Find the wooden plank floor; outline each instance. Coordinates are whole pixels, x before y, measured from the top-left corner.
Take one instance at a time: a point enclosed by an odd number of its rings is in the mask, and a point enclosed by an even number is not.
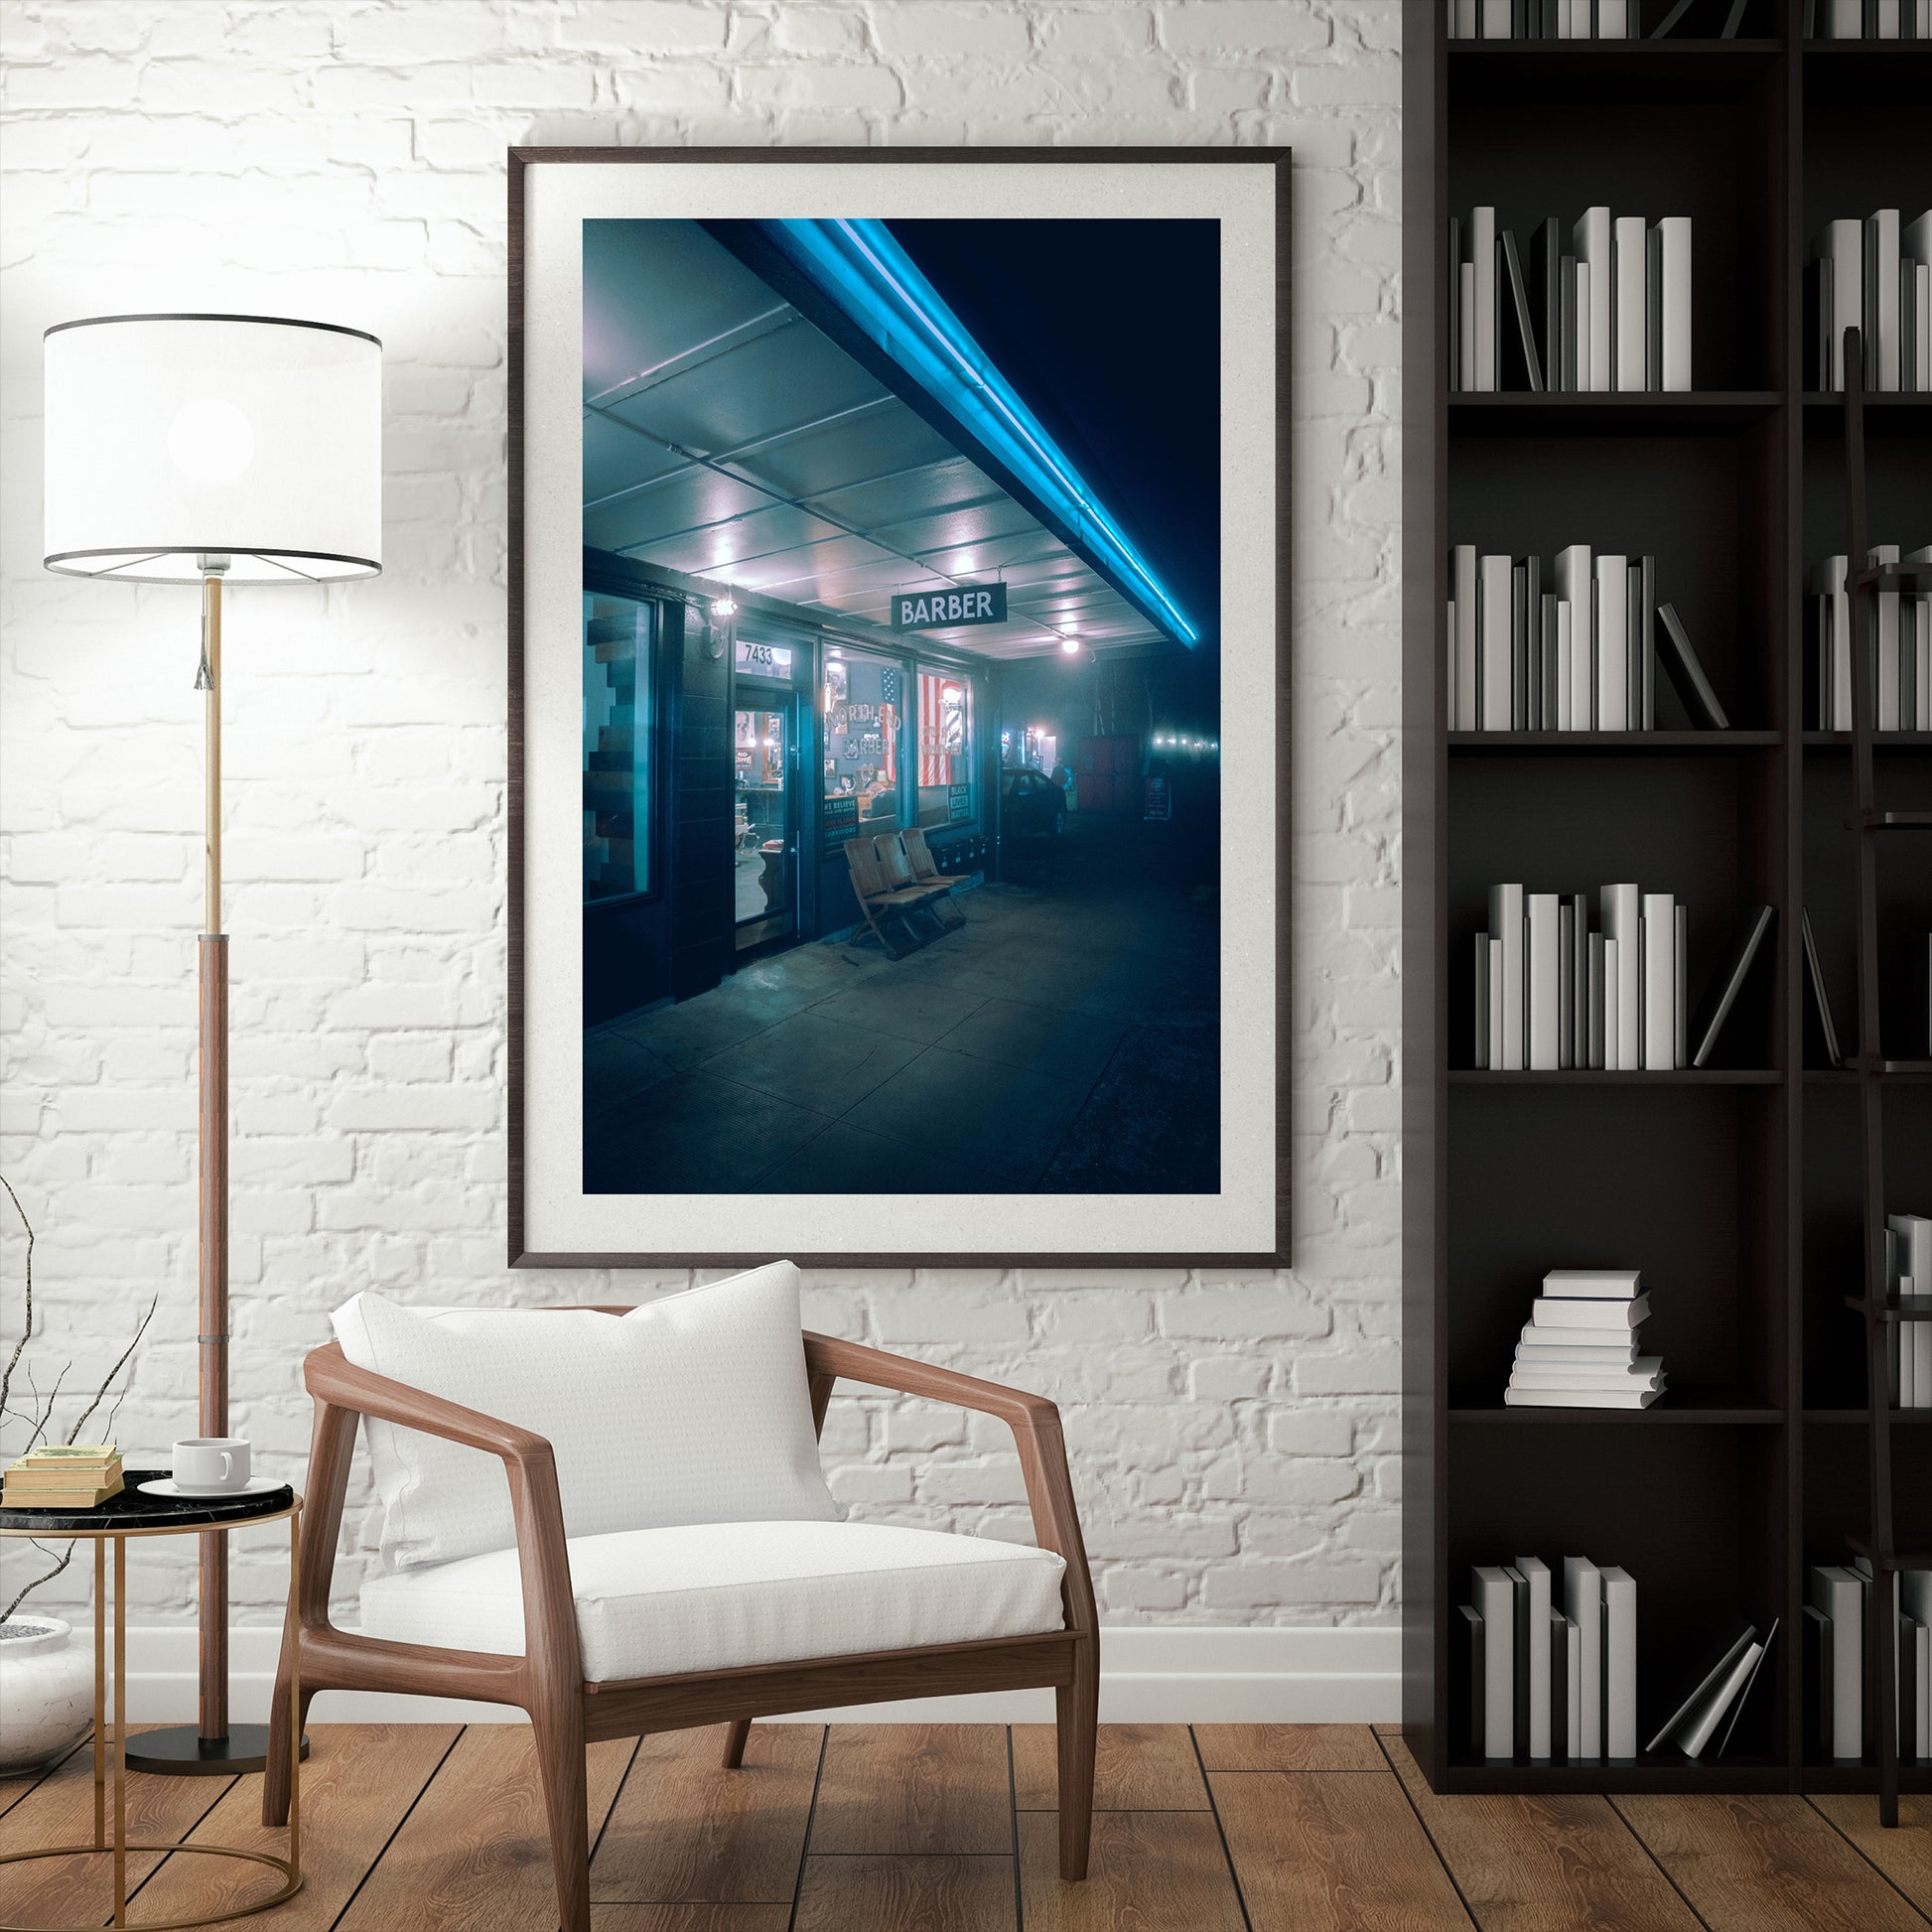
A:
[[[1102,1726],[1091,1875],[1080,1887],[1059,1882],[1051,1726],[758,1725],[739,1772],[719,1768],[722,1729],[598,1744],[589,1753],[594,1932],[1889,1932],[1932,1925],[1932,1802],[1906,1798],[1898,1832],[1880,1832],[1871,1797],[1697,1796],[1436,1797],[1392,1726],[1222,1725]],[[536,1767],[523,1725],[316,1725],[304,1785],[305,1890],[256,1922],[294,1932],[554,1932],[553,1892]],[[166,1844],[280,1849],[258,1823],[258,1781],[129,1777],[131,1834]],[[267,1894],[277,1880],[242,1863],[156,1852],[129,1859],[135,1922],[186,1918]],[[0,1854],[89,1837],[90,1756],[83,1747],[38,1780],[0,1780]],[[104,1860],[65,1860],[0,1866],[0,1925],[102,1922],[110,1909]]]

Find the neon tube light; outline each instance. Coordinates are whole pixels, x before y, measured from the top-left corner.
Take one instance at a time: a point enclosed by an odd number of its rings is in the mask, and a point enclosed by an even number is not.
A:
[[[1194,644],[1200,635],[1079,473],[879,219],[791,219],[760,222],[766,234],[922,387],[959,419],[1136,592],[1138,601],[1179,641]]]

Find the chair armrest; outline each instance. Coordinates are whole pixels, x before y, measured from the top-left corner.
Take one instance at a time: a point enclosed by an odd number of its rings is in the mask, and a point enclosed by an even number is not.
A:
[[[1057,1407],[1050,1399],[959,1372],[806,1330],[803,1338],[807,1369],[816,1397],[838,1378],[938,1401],[999,1418],[1013,1431],[1038,1546],[1060,1555],[1067,1568],[1064,1590],[1069,1628],[1085,1634],[1096,1630],[1097,1616]]]
[[[553,1449],[549,1440],[514,1425],[349,1363],[337,1341],[311,1352],[304,1364],[306,1384],[314,1398],[339,1410],[378,1419],[493,1454],[503,1460],[510,1494],[524,1604],[526,1657],[533,1672],[551,1671],[575,1684],[581,1683],[581,1662],[565,1534]]]

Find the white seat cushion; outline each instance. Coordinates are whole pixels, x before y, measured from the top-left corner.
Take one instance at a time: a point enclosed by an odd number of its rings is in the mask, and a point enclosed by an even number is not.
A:
[[[1036,1633],[1063,1628],[1060,1584],[1065,1565],[1057,1554],[997,1541],[886,1525],[792,1521],[658,1528],[573,1538],[568,1546],[585,1679],[606,1682]],[[525,1646],[517,1552],[504,1550],[368,1581],[361,1594],[362,1629],[368,1636],[440,1647],[522,1655]]]
[[[619,1316],[592,1311],[503,1309],[412,1310],[365,1291],[335,1313],[335,1331],[350,1363],[536,1433],[552,1444],[567,1535],[579,1537],[679,1524],[837,1519],[841,1513],[820,1472],[803,1352],[796,1267],[783,1261],[646,1304]],[[495,1455],[373,1418],[366,1429],[374,1478],[385,1512],[380,1546],[386,1568],[395,1572],[509,1548],[515,1535],[504,1466]]]

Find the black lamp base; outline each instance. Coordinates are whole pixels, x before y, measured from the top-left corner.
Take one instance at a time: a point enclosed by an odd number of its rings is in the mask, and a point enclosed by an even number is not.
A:
[[[264,1770],[269,1742],[269,1727],[265,1725],[233,1725],[221,1739],[204,1739],[193,1725],[145,1731],[128,1737],[126,1744],[126,1768],[154,1774],[181,1776],[227,1776]],[[302,1758],[309,1756],[309,1741],[305,1733],[301,1745]]]

